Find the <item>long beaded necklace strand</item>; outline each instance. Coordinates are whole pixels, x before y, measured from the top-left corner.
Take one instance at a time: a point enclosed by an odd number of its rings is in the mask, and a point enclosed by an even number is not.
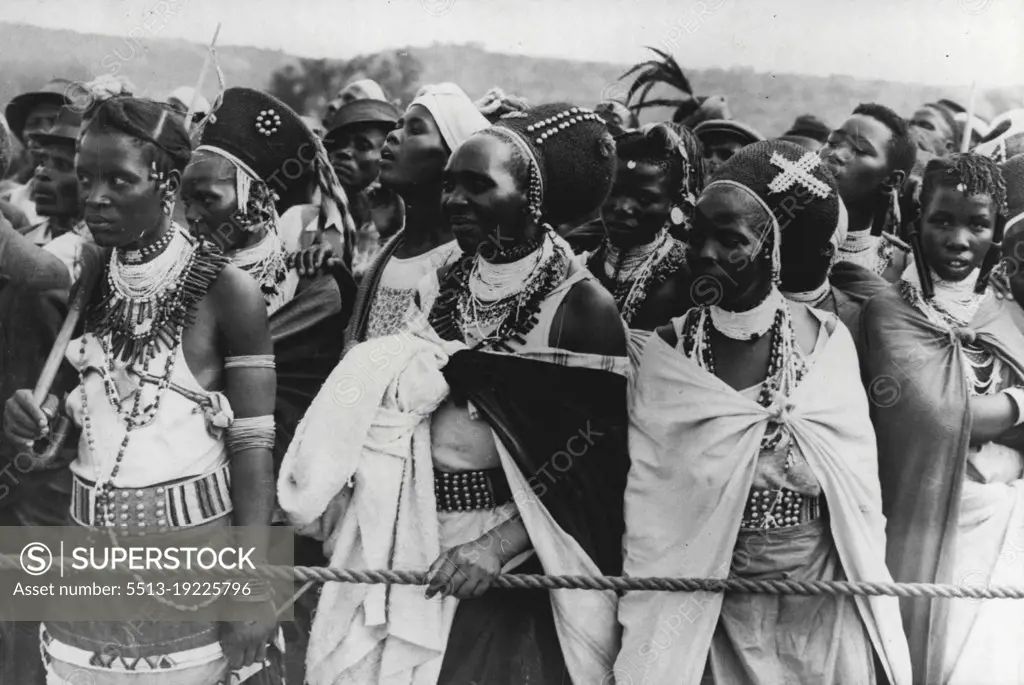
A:
[[[169,384],[185,328],[194,320],[195,308],[228,261],[217,249],[206,243],[198,243],[173,223],[170,230],[174,235],[164,242],[163,252],[145,266],[151,269],[148,273],[124,268],[115,249],[108,263],[108,273],[98,302],[90,307],[85,327],[100,343],[105,359],[105,367],[100,370],[108,400],[125,423],[125,434],[107,474],[96,479],[95,522],[107,529],[112,543],[116,545],[114,486],[133,431],[152,422],[158,410],[160,401]],[[159,349],[165,349],[169,355],[153,401],[143,407],[141,386],[136,392],[132,407],[126,414],[111,375],[118,357],[125,363],[140,366],[148,375],[148,364]],[[87,370],[83,365],[80,376],[83,433],[92,455],[97,453],[85,386]],[[157,596],[159,602],[180,610],[196,611],[212,603],[216,597],[200,605],[184,606]],[[86,359],[86,342],[83,334],[80,351],[82,361]]]
[[[789,306],[784,304],[776,311],[770,328],[771,346],[767,376],[760,389],[757,402],[767,410],[793,392],[807,372],[807,364],[796,343]],[[683,325],[683,353],[711,374],[715,374],[715,360],[710,343],[713,326],[710,307],[704,306],[689,310]],[[788,473],[795,461],[793,442],[785,425],[770,420],[760,447],[761,451],[773,451],[781,446],[785,438],[787,453],[784,472]]]

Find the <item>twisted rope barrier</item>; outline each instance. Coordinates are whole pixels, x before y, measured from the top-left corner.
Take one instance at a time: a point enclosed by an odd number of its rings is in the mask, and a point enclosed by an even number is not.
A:
[[[524,574],[502,574],[492,582],[492,587],[516,590],[557,590],[699,592],[726,592],[746,594],[855,596],[887,596],[920,598],[977,599],[1024,599],[1024,586],[971,586],[946,584],[879,582],[770,580],[689,578],[596,576]],[[193,575],[228,576],[306,582],[340,582],[354,584],[427,585],[426,573],[421,571],[340,569],[325,567],[261,566],[244,574],[234,570],[212,568]],[[0,571],[22,571],[20,559],[17,555],[0,555]],[[111,572],[132,572],[127,569],[118,569]]]

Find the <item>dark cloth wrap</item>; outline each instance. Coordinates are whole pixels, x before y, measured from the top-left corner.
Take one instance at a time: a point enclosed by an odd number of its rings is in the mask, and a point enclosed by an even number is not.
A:
[[[572,536],[606,576],[622,573],[623,497],[629,465],[627,441],[626,378],[610,372],[565,366],[517,357],[468,350],[455,353],[443,371],[454,397],[471,401],[508,450],[529,483],[532,492],[512,492],[520,510],[539,500],[563,531]],[[527,682],[549,685],[570,682],[557,640],[550,601],[546,592],[520,593],[492,590],[478,600],[460,601],[450,635],[439,685],[466,685],[484,682],[500,685]],[[522,573],[541,573],[540,563],[535,557],[516,570]]]
[[[870,300],[865,307],[858,341],[878,444],[883,511],[887,519],[887,563],[896,582],[958,583],[951,569],[971,430],[970,395],[961,359],[948,332],[937,327],[903,300],[897,283]],[[915,683],[934,683],[941,678],[944,638],[939,628],[946,603],[953,600],[902,599],[901,609],[910,647]],[[989,297],[970,323],[979,343],[1003,360],[1017,383],[1024,375],[1024,336],[1007,313],[1005,303]]]

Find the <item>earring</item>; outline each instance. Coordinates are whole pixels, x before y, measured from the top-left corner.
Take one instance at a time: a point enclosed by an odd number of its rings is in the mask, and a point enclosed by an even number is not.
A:
[[[879,236],[886,232],[892,207],[893,189],[882,189],[875,199],[875,203],[870,231],[872,236]]]
[[[899,192],[895,187],[890,190],[890,209],[893,222],[893,233],[898,235],[902,224],[901,212],[899,202]]]
[[[166,183],[161,184],[162,195],[161,202],[163,213],[168,216],[171,215],[173,206],[175,201],[175,193],[168,187]]]
[[[674,206],[670,212],[670,220],[673,225],[678,226],[682,225],[685,220],[685,216],[680,207]]]

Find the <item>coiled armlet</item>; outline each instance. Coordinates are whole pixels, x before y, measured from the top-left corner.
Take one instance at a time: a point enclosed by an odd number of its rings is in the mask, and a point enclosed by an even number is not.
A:
[[[233,356],[225,358],[224,369],[241,368],[265,368],[276,369],[275,359],[275,355],[246,355],[242,356]]]
[[[275,442],[275,423],[273,415],[264,415],[255,417],[235,418],[227,429],[227,441],[229,450],[233,455],[242,451],[255,448],[273,449]]]

